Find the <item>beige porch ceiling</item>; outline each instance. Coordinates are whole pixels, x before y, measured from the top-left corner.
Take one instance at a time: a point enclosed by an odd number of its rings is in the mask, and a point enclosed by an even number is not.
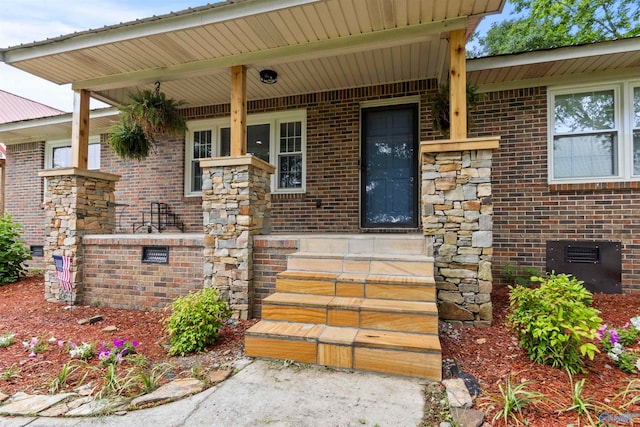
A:
[[[155,81],[161,81],[166,96],[185,100],[189,106],[225,103],[229,100],[229,69],[236,64],[248,67],[247,83],[248,99],[268,98],[333,89],[428,78],[440,78],[448,74],[448,32],[465,28],[469,36],[484,15],[501,12],[504,0],[245,0],[204,6],[179,12],[0,50],[3,62],[59,84],[72,83],[73,89],[89,89],[94,97],[113,104],[127,102],[129,93],[142,88],[152,88]],[[277,70],[278,84],[266,85],[259,83],[258,71],[267,68]]]

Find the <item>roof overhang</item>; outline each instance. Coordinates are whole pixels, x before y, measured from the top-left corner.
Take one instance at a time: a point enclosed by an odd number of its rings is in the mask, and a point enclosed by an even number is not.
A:
[[[70,138],[72,125],[72,113],[68,113],[54,116],[0,124],[0,143],[8,145],[37,141],[43,141]],[[119,112],[117,108],[107,108],[90,111],[90,130],[92,135],[97,135],[106,133],[118,116]]]
[[[620,78],[640,77],[640,36],[632,38],[575,46],[570,46],[552,49],[474,59],[467,62],[468,83],[478,86],[482,92],[559,84],[595,82]]]
[[[96,98],[116,106],[127,101],[129,94],[142,89],[151,89],[156,81],[161,81],[162,91],[169,97],[185,101],[188,106],[228,103],[230,90],[230,67],[241,64],[247,67],[247,99],[262,99],[328,90],[446,76],[448,68],[448,35],[450,31],[464,29],[470,36],[483,16],[501,12],[506,0],[274,0],[246,0],[204,6],[179,12],[0,50],[4,62],[50,81],[60,84],[71,83],[74,89],[87,89]],[[278,72],[278,83],[270,85],[260,84],[259,71],[268,68]]]

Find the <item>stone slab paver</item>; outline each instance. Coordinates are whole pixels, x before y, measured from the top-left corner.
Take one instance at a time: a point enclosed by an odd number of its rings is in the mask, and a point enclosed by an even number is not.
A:
[[[215,370],[217,371],[213,371],[208,374],[208,379],[211,384],[216,384],[225,380],[231,375],[232,371],[230,370]]]
[[[478,410],[457,408],[451,408],[451,413],[454,424],[460,427],[479,427],[483,425],[484,421],[484,413]]]
[[[80,397],[63,402],[57,404],[45,410],[38,413],[39,416],[48,417],[54,417],[61,416],[66,414],[70,411],[79,407],[80,406],[90,402],[93,400],[93,396],[83,396],[85,397]]]
[[[34,415],[48,408],[69,397],[75,395],[72,393],[66,393],[54,395],[31,395],[21,392],[15,394],[6,400],[4,404],[0,406],[0,414],[16,416],[17,415]]]
[[[178,379],[164,385],[153,392],[136,398],[131,403],[131,407],[137,407],[163,401],[180,399],[185,396],[201,392],[204,388],[204,385],[202,381],[192,378],[185,379]]]
[[[442,381],[442,383],[446,388],[447,396],[449,404],[452,408],[463,408],[468,409],[474,404],[463,379],[459,378],[455,378],[453,379],[447,379]]]
[[[93,400],[92,401],[73,409],[66,413],[67,416],[93,416],[106,414],[123,409],[123,408],[128,402],[127,398],[119,397],[109,398]]]
[[[8,399],[9,397],[10,396],[5,394],[1,392],[0,393],[0,402],[2,402]]]

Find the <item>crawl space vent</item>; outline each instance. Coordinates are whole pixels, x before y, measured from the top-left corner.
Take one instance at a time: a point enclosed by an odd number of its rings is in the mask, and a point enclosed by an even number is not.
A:
[[[168,246],[142,246],[142,263],[161,264],[168,264],[169,248]]]

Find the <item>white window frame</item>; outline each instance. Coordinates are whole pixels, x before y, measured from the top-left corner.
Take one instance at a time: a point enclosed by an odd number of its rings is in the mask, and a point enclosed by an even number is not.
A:
[[[633,89],[640,86],[640,80],[625,80],[623,81],[615,81],[594,85],[579,85],[556,87],[549,87],[547,93],[548,118],[547,173],[549,184],[572,184],[640,181],[640,173],[634,175],[633,166]],[[555,96],[560,95],[583,93],[603,90],[613,90],[614,96],[614,113],[615,127],[611,130],[617,134],[617,174],[612,176],[567,178],[554,178],[554,147],[555,125]]]
[[[269,158],[271,163],[276,167],[276,171],[271,177],[271,192],[277,194],[306,193],[306,173],[307,169],[306,156],[307,122],[307,113],[306,109],[293,110],[269,113],[252,114],[247,116],[247,125],[270,124],[270,147]],[[302,184],[300,188],[290,189],[278,188],[278,169],[277,160],[280,153],[280,143],[279,139],[280,129],[280,123],[301,122],[302,142],[301,146],[302,152]],[[193,132],[211,130],[212,134],[212,157],[220,157],[221,150],[220,129],[230,127],[230,117],[215,119],[195,120],[187,122],[188,129],[185,139],[185,162],[184,191],[185,197],[200,197],[203,193],[191,190],[191,182],[194,141]]]
[[[44,169],[53,169],[53,154],[54,148],[67,147],[71,147],[71,139],[64,139],[60,140],[53,140],[45,142],[45,146]],[[100,135],[89,136],[89,145],[100,144]],[[92,170],[99,170],[100,168],[101,159],[99,156],[98,161],[98,167]]]

